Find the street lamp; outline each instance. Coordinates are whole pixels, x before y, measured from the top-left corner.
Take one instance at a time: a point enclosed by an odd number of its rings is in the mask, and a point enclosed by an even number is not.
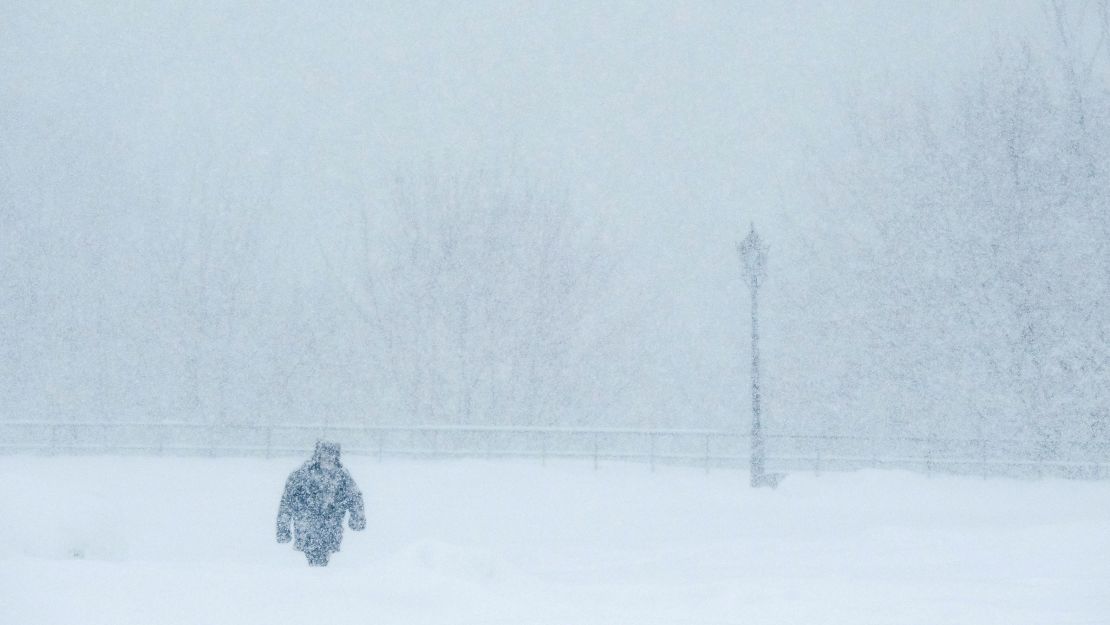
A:
[[[756,232],[753,223],[748,235],[738,246],[743,271],[748,280],[751,293],[751,366],[752,410],[751,433],[751,486],[756,487],[767,484],[774,486],[773,479],[768,480],[765,474],[765,451],[761,420],[759,361],[758,290],[766,276],[767,249]]]

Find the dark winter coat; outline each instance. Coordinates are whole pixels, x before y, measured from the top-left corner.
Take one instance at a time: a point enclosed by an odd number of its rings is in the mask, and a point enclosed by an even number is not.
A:
[[[366,524],[362,494],[346,469],[338,462],[339,450],[338,445],[329,443],[318,443],[313,458],[291,474],[287,480],[279,509],[277,520],[277,542],[287,542],[293,537],[295,549],[309,553],[333,553],[339,550],[343,532],[342,523],[344,514],[350,512],[348,524],[352,530],[362,531]],[[322,454],[333,455],[336,459],[335,469],[328,471],[323,469],[319,462]],[[291,522],[293,531],[291,537],[290,528]]]

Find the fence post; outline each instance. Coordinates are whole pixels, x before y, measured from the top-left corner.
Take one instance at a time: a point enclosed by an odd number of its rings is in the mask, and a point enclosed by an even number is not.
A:
[[[985,436],[979,440],[981,467],[982,477],[985,481],[988,477],[988,467],[987,444],[987,440]]]
[[[705,440],[705,456],[704,460],[705,464],[705,471],[707,475],[710,470],[710,455],[711,435],[706,433]]]
[[[927,477],[931,478],[933,473],[933,442],[931,436],[926,442],[927,447],[926,448],[925,456],[926,472]]]
[[[541,432],[541,466],[546,466],[546,462],[548,443],[548,432],[545,430]]]
[[[653,431],[649,433],[650,445],[650,468],[652,472],[655,472],[656,466],[655,467],[656,451],[656,435]]]

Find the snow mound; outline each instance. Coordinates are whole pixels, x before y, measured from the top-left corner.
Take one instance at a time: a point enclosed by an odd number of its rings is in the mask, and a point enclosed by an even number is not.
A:
[[[344,461],[367,498],[368,528],[363,532],[346,531],[343,546],[326,569],[309,569],[302,554],[274,541],[274,524],[280,491],[296,459],[44,458],[2,457],[0,466],[0,601],[0,623],[164,624],[219,623],[275,625],[321,621],[396,623],[534,623],[553,624],[793,622],[1005,625],[1100,622],[1110,611],[1110,483],[1061,481],[1021,482],[874,472],[792,476],[775,491],[748,489],[746,473],[606,464],[596,471],[587,463],[377,461],[354,457]]]

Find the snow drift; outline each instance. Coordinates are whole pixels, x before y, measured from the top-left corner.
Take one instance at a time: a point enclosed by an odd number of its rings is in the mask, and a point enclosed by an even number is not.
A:
[[[328,569],[308,569],[301,554],[274,542],[274,519],[284,478],[298,459],[66,458],[0,457],[0,622],[111,624],[235,623],[240,625],[329,622],[361,623],[868,623],[1093,623],[1110,613],[1110,484],[1062,481],[1018,482],[874,472],[820,476],[793,475],[775,491],[747,489],[745,473],[605,464],[596,472],[589,463],[397,462],[351,457],[345,462],[366,493],[368,531],[348,534]]]

